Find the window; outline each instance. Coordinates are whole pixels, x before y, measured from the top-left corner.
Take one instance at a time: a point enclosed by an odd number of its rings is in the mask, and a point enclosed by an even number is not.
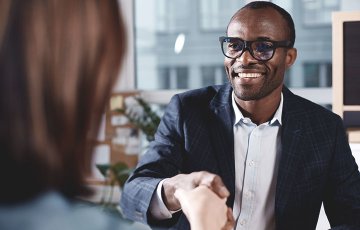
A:
[[[233,15],[238,8],[239,9],[244,5],[244,1],[236,0],[200,0],[200,26],[202,30],[216,30],[225,31],[224,25],[228,25],[226,24],[230,21],[229,15]]]
[[[216,85],[225,83],[227,78],[223,66],[203,66],[201,67],[202,81],[202,85],[205,86]]]
[[[225,35],[227,24],[234,13],[248,2],[248,0],[134,0],[134,31],[135,82],[135,88],[146,92],[147,96],[156,102],[163,103],[169,100],[171,95],[188,89],[192,89],[214,84],[220,84],[227,81],[223,65],[224,58],[221,52],[218,37]],[[298,51],[297,60],[287,73],[285,79],[285,83],[293,92],[320,104],[332,104],[331,79],[331,51],[332,47],[331,38],[331,20],[329,16],[333,10],[353,10],[360,9],[360,1],[348,1],[346,5],[341,0],[273,0],[273,2],[285,8],[293,17],[297,35],[295,46]],[[310,25],[322,25],[321,27],[305,26]]]
[[[188,83],[189,79],[188,78],[188,68],[186,67],[177,67],[176,70],[176,87],[173,88],[185,89],[189,88]]]
[[[332,83],[332,70],[331,72],[332,67],[331,63],[305,63],[303,68],[304,70],[304,79],[305,87],[331,87]]]
[[[188,72],[188,68],[185,66],[183,67],[173,67],[175,68],[167,67],[160,67],[158,73],[159,71],[159,75],[158,84],[160,87],[160,89],[187,89],[189,84]]]
[[[305,25],[330,25],[331,23],[331,14],[333,11],[337,11],[339,10],[340,2],[339,0],[302,0],[303,4],[303,21]]]
[[[166,32],[164,33],[182,31],[187,30],[188,26],[186,26],[190,23],[189,19],[191,19],[188,9],[191,7],[190,0],[159,0],[155,1],[151,0],[149,1],[152,2],[158,7],[155,8],[156,14],[156,28],[157,32]],[[144,2],[143,0],[138,2]]]
[[[158,73],[159,71],[159,78],[158,82],[159,82],[160,89],[167,89],[171,88],[171,83],[170,68],[166,67],[160,67]]]

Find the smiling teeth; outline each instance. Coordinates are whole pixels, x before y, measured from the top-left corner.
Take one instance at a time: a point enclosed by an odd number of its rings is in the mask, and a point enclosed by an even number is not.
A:
[[[256,78],[261,77],[261,74],[259,73],[238,73],[238,77],[243,78]]]

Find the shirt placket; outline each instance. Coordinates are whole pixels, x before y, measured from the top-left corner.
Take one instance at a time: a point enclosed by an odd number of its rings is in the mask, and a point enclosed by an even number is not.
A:
[[[244,125],[251,126],[249,132],[248,138],[249,136],[248,142],[248,146],[245,163],[244,177],[243,182],[243,186],[242,190],[240,214],[238,218],[237,225],[237,229],[251,229],[251,226],[249,226],[249,222],[254,208],[255,203],[255,199],[254,192],[256,191],[258,168],[258,163],[259,155],[261,151],[261,137],[259,127],[252,123]]]

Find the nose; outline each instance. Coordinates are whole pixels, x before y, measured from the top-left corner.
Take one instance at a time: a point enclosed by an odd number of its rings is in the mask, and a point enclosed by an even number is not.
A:
[[[241,63],[242,65],[246,65],[245,66],[256,62],[256,61],[252,56],[250,53],[251,52],[247,49],[245,49],[242,53],[241,55],[236,58],[236,61]]]

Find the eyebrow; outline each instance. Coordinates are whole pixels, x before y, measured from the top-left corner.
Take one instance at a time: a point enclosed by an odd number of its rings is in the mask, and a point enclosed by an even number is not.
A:
[[[272,40],[268,37],[257,37],[256,41],[257,40],[267,41]]]

